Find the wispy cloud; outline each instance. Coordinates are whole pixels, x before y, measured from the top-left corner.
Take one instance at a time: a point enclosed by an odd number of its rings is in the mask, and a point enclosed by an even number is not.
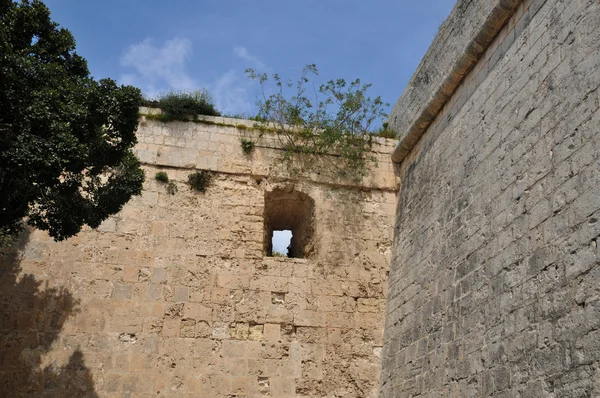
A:
[[[255,109],[253,97],[253,87],[250,81],[236,68],[230,70],[223,74],[211,84],[208,87],[214,98],[218,109],[227,114],[238,114],[253,113]],[[234,54],[244,61],[243,68],[250,67],[260,70],[264,70],[268,68],[258,57],[250,53],[247,48],[239,46],[233,49]]]
[[[230,69],[229,71],[220,76],[217,80],[208,86],[209,91],[213,94],[217,109],[226,114],[243,114],[253,111],[253,103],[250,99],[249,87],[249,83],[240,73]]]
[[[164,42],[161,46],[156,44],[149,38],[139,43],[132,45],[126,50],[121,59],[121,65],[129,70],[121,75],[120,82],[140,87],[146,96],[153,97],[168,89],[179,89],[194,90],[203,87],[207,88],[214,98],[215,104],[220,111],[227,114],[241,114],[253,112],[254,108],[250,93],[251,87],[250,83],[241,72],[236,69],[231,69],[221,75],[210,83],[200,77],[190,75],[187,70],[187,64],[192,55],[192,44],[190,40],[185,38],[175,38]],[[237,56],[245,61],[250,62],[252,67],[263,70],[266,66],[256,57],[251,54],[243,47],[235,47],[234,52]]]
[[[239,57],[244,60],[250,62],[252,67],[259,69],[263,69],[265,68],[265,64],[257,57],[251,54],[250,53],[245,47],[235,47],[234,49],[234,53]]]
[[[123,74],[120,79],[123,84],[130,84],[140,87],[145,94],[151,97],[168,88],[181,89],[192,89],[197,88],[197,84],[189,75],[186,70],[186,63],[192,54],[192,44],[190,40],[185,38],[176,38],[165,41],[163,45],[155,45],[151,39],[147,39],[137,44],[131,45],[121,58],[121,65],[128,68],[132,68],[135,72]]]

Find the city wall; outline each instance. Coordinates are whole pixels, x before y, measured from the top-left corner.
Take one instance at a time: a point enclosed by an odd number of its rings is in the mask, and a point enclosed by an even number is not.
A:
[[[600,116],[599,105],[600,65],[600,3],[596,0],[460,0],[454,8],[390,116],[390,123],[401,139],[392,156],[399,164],[400,185],[386,316],[380,395],[384,397],[600,397]]]
[[[131,200],[120,213],[105,221],[98,230],[85,230],[75,237],[57,244],[41,231],[28,231],[13,249],[4,249],[0,262],[0,390],[3,396],[118,397],[314,397],[319,396],[376,397],[378,390],[388,267],[390,261],[397,183],[389,156],[394,142],[374,137],[373,154],[379,162],[360,183],[347,178],[332,166],[340,159],[324,155],[311,167],[290,172],[282,159],[283,151],[276,137],[268,133],[259,138],[252,121],[210,117],[201,122],[163,122],[141,117],[136,151],[147,174],[143,194]],[[268,256],[271,230],[298,230],[296,258]],[[212,170],[214,178],[204,193],[192,190],[186,181],[189,174],[198,170]],[[242,151],[240,137],[257,139],[256,149],[248,155]],[[158,170],[167,173],[172,185],[153,179]]]

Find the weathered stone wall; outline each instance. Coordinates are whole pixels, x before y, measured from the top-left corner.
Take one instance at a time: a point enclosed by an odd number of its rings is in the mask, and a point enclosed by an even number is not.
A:
[[[387,305],[381,397],[482,397],[600,397],[600,123],[599,99],[600,71],[600,3],[596,0],[532,0],[516,1],[460,1],[435,42],[449,42],[430,51],[390,118],[403,140],[394,155],[402,161],[399,172],[401,180]],[[509,11],[507,22],[500,24],[481,3]],[[487,48],[475,45],[482,34],[495,38]],[[430,60],[444,59],[440,51],[453,53],[456,59],[438,64]],[[452,41],[454,31],[461,41]]]
[[[102,224],[98,231],[86,230],[65,242],[55,243],[44,233],[32,230],[17,247],[3,252],[0,271],[0,395],[136,397],[271,397],[322,396],[366,397],[377,396],[388,266],[391,252],[396,183],[389,156],[393,143],[377,138],[373,151],[380,165],[359,184],[332,174],[327,167],[291,176],[277,159],[282,154],[275,139],[266,134],[251,155],[243,155],[238,137],[256,134],[249,129],[224,126],[252,122],[218,118],[209,119],[214,124],[174,122],[166,124],[143,118],[138,134],[137,150],[147,174],[143,195],[132,200],[121,213]],[[276,190],[296,192],[314,199],[312,239],[309,258],[265,257],[264,226],[265,193]],[[193,192],[185,182],[195,168],[213,170],[216,176],[206,193]],[[166,171],[178,188],[174,196],[167,192],[166,185],[152,178],[158,170]]]

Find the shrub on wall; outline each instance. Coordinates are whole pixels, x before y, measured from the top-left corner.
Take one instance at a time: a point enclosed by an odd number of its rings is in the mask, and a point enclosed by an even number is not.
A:
[[[244,153],[249,154],[253,151],[255,147],[255,143],[253,140],[245,138],[241,137],[243,138],[240,138],[240,144]]]
[[[383,109],[390,105],[383,102],[381,97],[372,98],[366,95],[371,84],[364,84],[358,79],[348,83],[343,79],[330,80],[316,89],[308,77],[318,75],[316,66],[313,64],[305,66],[298,82],[285,81],[277,74],[272,74],[275,88],[267,89],[269,77],[266,73],[258,73],[252,69],[245,70],[250,79],[258,81],[262,90],[262,97],[257,99],[258,112],[257,127],[274,131],[285,152],[284,158],[290,159],[300,154],[302,159],[312,155],[332,154],[337,155],[340,162],[330,165],[338,170],[340,175],[348,175],[360,180],[366,173],[367,161],[377,162],[370,152],[375,124],[386,116]],[[307,166],[322,167],[318,162],[309,161]]]
[[[169,181],[169,178],[167,173],[162,171],[161,172],[157,172],[155,176],[155,179],[160,182],[164,182],[165,183]]]
[[[170,181],[169,181],[166,188],[168,194],[169,193],[171,195],[175,195],[177,192],[177,186],[174,182]]]
[[[202,115],[215,116],[220,116],[220,112],[217,111],[211,95],[206,89],[193,91],[169,91],[160,95],[157,100],[146,100],[144,105],[152,107],[159,107],[166,115],[172,119],[179,119],[186,120],[190,116]]]
[[[204,192],[209,185],[214,175],[209,171],[204,170],[200,170],[189,175],[188,178],[188,182],[193,189],[200,192]]]
[[[382,125],[381,129],[378,130],[375,134],[376,136],[384,138],[393,139],[397,136],[396,135],[394,131],[390,128],[388,122],[384,122]]]

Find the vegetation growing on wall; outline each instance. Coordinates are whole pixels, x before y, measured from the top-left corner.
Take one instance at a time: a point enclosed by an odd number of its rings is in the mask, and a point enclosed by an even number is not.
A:
[[[195,119],[197,115],[220,116],[220,112],[217,111],[211,95],[206,89],[192,91],[169,91],[160,95],[157,100],[145,100],[144,105],[161,109],[164,112],[160,115],[157,115],[157,119],[163,121],[178,120],[182,120],[186,121],[191,119]]]
[[[46,231],[56,240],[62,240],[78,233],[84,224],[95,228],[111,215],[117,213],[130,198],[141,193],[144,174],[131,148],[137,143],[135,133],[138,123],[138,110],[141,103],[141,92],[132,86],[119,86],[110,79],[95,81],[90,75],[86,61],[75,52],[75,40],[69,31],[60,27],[50,19],[50,10],[40,1],[14,1],[4,0],[0,2],[0,193],[0,236],[15,235],[20,229],[24,219],[27,224]]]
[[[155,174],[155,180],[165,184],[167,193],[171,195],[175,195],[176,194],[178,190],[176,183],[170,180],[167,173],[163,171],[160,171]]]
[[[167,173],[163,171],[161,171],[156,173],[155,178],[157,181],[165,183],[169,182],[169,178]]]
[[[176,194],[178,190],[177,186],[173,181],[169,181],[167,184],[166,189],[168,194],[169,193],[170,195],[174,195]]]
[[[309,77],[319,75],[316,66],[312,64],[304,67],[298,82],[284,82],[278,74],[273,74],[274,94],[267,94],[269,78],[266,73],[260,74],[250,68],[246,72],[250,79],[258,81],[262,89],[262,97],[257,101],[259,126],[271,129],[275,125],[275,131],[285,151],[285,158],[290,159],[297,155],[335,154],[341,161],[337,166],[341,169],[361,178],[365,173],[367,161],[375,159],[369,156],[372,140],[372,131],[376,124],[386,116],[383,109],[390,104],[384,103],[380,97],[370,98],[366,93],[371,84],[362,84],[358,78],[348,84],[344,79],[331,80],[317,88],[311,85]]]
[[[207,187],[209,186],[211,182],[213,177],[213,173],[209,171],[205,170],[200,170],[192,173],[188,176],[188,182],[191,188],[199,192],[205,192]]]
[[[182,120],[218,126],[235,127],[240,134],[240,145],[244,154],[250,154],[255,148],[257,140],[266,132],[275,134],[279,140],[284,151],[283,158],[290,171],[299,171],[303,169],[319,170],[323,167],[329,166],[337,175],[360,179],[366,174],[367,164],[376,161],[371,151],[374,136],[394,138],[394,133],[385,123],[378,129],[382,120],[386,115],[383,110],[390,105],[383,102],[380,97],[372,98],[366,95],[371,84],[362,84],[358,78],[348,84],[344,79],[331,80],[317,88],[311,84],[310,77],[318,75],[317,67],[313,64],[305,66],[298,82],[284,82],[276,73],[270,77],[265,74],[260,74],[251,69],[246,71],[250,79],[258,81],[262,90],[262,98],[257,100],[258,114],[250,119],[256,121],[251,127],[231,121],[227,122],[194,117],[190,117],[187,105],[176,106],[174,110],[161,104],[162,98],[146,105],[162,108],[162,114],[143,115],[148,119],[166,122],[172,120]],[[210,97],[205,90],[194,97],[214,109]],[[168,101],[175,101],[175,97],[179,96],[187,102],[189,98],[185,95],[171,93],[168,97]],[[274,93],[266,94],[272,87],[267,87],[270,82],[274,83]],[[205,109],[203,115],[219,115]],[[332,155],[327,157],[317,156],[323,154]],[[246,132],[256,133],[251,135]]]
[[[249,154],[254,150],[255,146],[255,141],[251,139],[240,137],[240,144],[244,153]]]
[[[395,132],[390,128],[388,122],[384,122],[381,128],[374,134],[380,137],[390,139],[394,139],[396,136]]]

